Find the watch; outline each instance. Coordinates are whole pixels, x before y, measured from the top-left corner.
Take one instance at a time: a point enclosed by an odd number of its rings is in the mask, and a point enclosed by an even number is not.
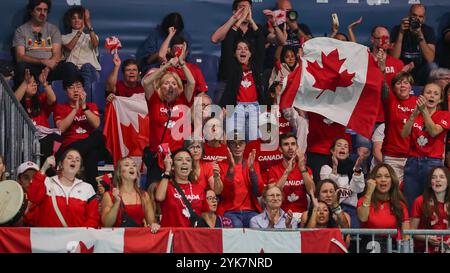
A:
[[[363,171],[362,168],[355,169],[354,167],[353,171],[357,173],[361,173]]]
[[[89,27],[88,30],[89,32],[93,32],[94,31],[93,27]]]
[[[171,179],[171,175],[164,172],[161,176],[162,179],[166,178],[167,179]]]
[[[84,108],[82,108],[83,113],[84,112],[88,110],[89,110],[88,104],[87,106],[86,104]]]

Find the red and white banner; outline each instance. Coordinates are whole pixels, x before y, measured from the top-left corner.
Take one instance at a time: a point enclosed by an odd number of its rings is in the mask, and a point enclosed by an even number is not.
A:
[[[381,102],[381,91],[383,76],[376,62],[370,53],[368,48],[362,45],[350,42],[344,42],[330,38],[322,37],[309,40],[303,46],[304,54],[302,58],[302,64],[286,78],[283,83],[284,88],[280,100],[280,109],[294,106],[305,111],[311,111],[322,115],[357,132],[366,137],[371,137],[378,111],[378,107]]]
[[[139,94],[135,94],[131,97],[116,96],[112,103],[107,103],[105,111],[105,121],[103,133],[106,139],[106,147],[113,157],[114,163],[115,165],[119,159],[125,156],[129,156],[134,158],[139,164],[141,161],[143,150],[149,143],[149,121],[147,104],[145,99],[145,95],[143,93]]]
[[[305,231],[270,231],[247,229],[219,229],[187,228],[161,228],[156,234],[152,234],[149,228],[118,228],[112,229],[106,228],[102,229],[82,228],[0,228],[0,253],[146,253],[164,253],[168,252],[179,253],[298,253],[343,253],[347,251],[344,245],[341,233],[338,229],[329,229]]]

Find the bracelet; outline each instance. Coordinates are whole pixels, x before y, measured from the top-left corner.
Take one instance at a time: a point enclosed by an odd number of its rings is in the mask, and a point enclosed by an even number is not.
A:
[[[335,214],[341,214],[342,213],[342,209],[340,205],[335,208],[332,208],[332,212]]]
[[[307,173],[308,172],[307,169],[302,169],[304,170],[300,170],[302,174],[303,173]]]
[[[93,32],[95,30],[91,27],[89,28],[88,29],[89,32]]]
[[[161,176],[162,180],[163,179],[165,178],[169,180],[170,178],[171,180],[171,177],[170,172],[168,175],[165,171]]]

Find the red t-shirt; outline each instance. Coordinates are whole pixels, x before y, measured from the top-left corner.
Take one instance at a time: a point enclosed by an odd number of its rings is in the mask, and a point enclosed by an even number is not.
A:
[[[278,150],[278,144],[275,150],[265,151],[261,150],[261,145],[262,141],[259,139],[252,141],[248,142],[245,148],[244,155],[244,159],[247,160],[249,155],[254,148],[256,151],[256,155],[255,159],[259,164],[262,178],[264,183],[267,184],[268,182],[268,177],[269,169],[273,166],[281,162],[283,157],[281,152]]]
[[[189,69],[195,81],[194,96],[198,95],[199,93],[208,91],[208,87],[205,80],[200,68],[197,64],[190,63],[186,62],[186,65]],[[171,67],[167,69],[168,71],[177,73],[178,75],[182,81],[186,81],[186,77],[184,72],[181,67]]]
[[[147,102],[149,117],[149,129],[151,133],[149,141],[150,151],[156,151],[159,144],[168,120],[168,113],[169,107],[160,98],[157,92],[154,92],[151,98]],[[175,140],[171,133],[179,133],[171,130],[178,121],[182,122],[182,118],[187,118],[185,111],[190,111],[188,103],[184,94],[181,94],[170,109],[171,109],[171,116],[162,143],[168,143],[170,148],[171,152],[175,151],[183,146],[183,139],[181,134],[178,135],[179,140]],[[177,125],[180,130],[190,130],[191,123],[188,122],[189,126],[186,127]]]
[[[287,179],[283,188],[283,193],[284,197],[281,208],[285,211],[292,210],[292,212],[302,212],[306,211],[308,205],[306,188],[303,179],[301,172],[300,173],[298,162],[294,168],[289,175]],[[277,183],[283,174],[286,169],[283,164],[283,162],[281,162],[276,165],[270,168],[268,178],[270,183]],[[307,167],[308,173],[312,176],[312,170]]]
[[[228,155],[227,145],[221,143],[219,147],[213,147],[209,145],[208,146],[208,142],[205,142],[204,146],[204,150],[203,161],[210,162],[215,161],[219,162],[227,159]]]
[[[328,119],[321,115],[312,112],[308,112],[309,127],[309,131],[307,139],[308,144],[307,149],[308,152],[316,153],[326,155],[330,155],[330,148],[333,142],[336,137],[345,137],[345,127]]]
[[[64,147],[70,144],[75,141],[85,139],[95,130],[88,122],[85,114],[80,107],[77,112],[73,121],[69,128],[62,134],[63,139],[62,146]],[[63,104],[57,104],[54,114],[54,119],[55,125],[57,121],[62,120],[67,117],[74,108],[68,103]],[[95,103],[86,103],[92,113],[99,116],[98,108]]]
[[[213,171],[213,167],[211,163],[210,162],[200,161],[200,174],[196,182],[203,190],[209,189],[210,188],[209,184],[208,179],[214,175]]]
[[[134,87],[127,87],[122,80],[118,80],[116,83],[116,94],[114,95],[119,96],[130,97],[135,94],[144,93],[144,89],[140,82],[137,82],[137,85]]]
[[[38,116],[32,117],[31,116],[31,110],[32,102],[30,98],[25,98],[25,107],[28,114],[35,125],[40,125],[45,127],[50,128],[50,125],[48,121],[48,118],[53,111],[54,111],[56,105],[56,101],[53,105],[48,105],[47,100],[47,95],[45,92],[38,95],[38,100],[40,107],[40,111]]]
[[[384,155],[395,157],[407,157],[410,149],[410,136],[404,138],[401,136],[401,132],[405,123],[415,109],[417,97],[411,96],[405,100],[398,99],[390,90],[388,97],[384,102],[385,104],[385,137],[383,141],[383,146],[382,151]]]
[[[257,90],[255,84],[253,75],[251,70],[246,71],[244,70],[240,86],[237,95],[237,102],[257,102],[258,100]]]
[[[144,220],[145,216],[144,209],[141,203],[137,203],[139,204],[124,204],[124,208],[129,217],[133,219],[139,226],[144,226]],[[122,208],[120,208],[115,222],[114,227],[119,227],[121,226],[122,218]],[[106,192],[109,194],[113,204],[115,203],[115,199],[111,191]]]
[[[386,82],[389,87],[390,91],[391,89],[391,82],[393,77],[399,72],[403,69],[404,65],[402,61],[396,58],[389,55],[386,55],[385,73],[386,77]],[[384,122],[385,120],[385,116],[383,107],[383,103],[380,104],[380,105],[376,122]]]
[[[380,201],[378,205],[378,211],[371,205],[370,207],[368,220],[365,222],[361,222],[361,228],[386,229],[397,229],[397,222],[394,214],[392,214],[390,201]],[[408,211],[407,207],[402,201],[403,217],[402,222],[409,220]],[[357,207],[360,207],[365,199],[365,195],[358,200]]]
[[[445,230],[449,229],[448,214],[445,209],[445,203],[438,202],[438,210],[439,214],[438,216],[434,210],[434,206],[431,204],[430,208],[432,215],[428,217],[427,221],[431,229],[436,230]],[[419,224],[418,229],[427,229],[427,225],[422,221],[423,209],[423,195],[417,197],[412,206],[411,218],[417,218],[421,220]],[[433,246],[429,243],[429,252],[436,253],[434,252],[439,252],[439,246]],[[425,243],[418,241],[414,243],[416,248],[416,243],[419,244],[417,248],[421,250],[425,249]],[[444,236],[444,241],[447,241],[450,237],[450,236]]]
[[[409,156],[412,157],[426,157],[437,158],[442,159],[444,154],[445,146],[444,142],[449,125],[450,121],[450,113],[447,111],[437,111],[430,117],[436,125],[439,125],[445,130],[435,137],[431,137],[424,126],[424,122],[422,114],[416,117],[413,124],[411,134],[411,140],[410,144],[411,146]]]
[[[170,180],[168,184],[167,189],[166,196],[164,201],[160,203],[161,210],[162,214],[161,223],[161,227],[190,227],[190,221],[188,215],[188,210],[184,203],[183,199],[175,188]],[[179,184],[181,189],[183,190],[186,197],[191,204],[191,206],[195,213],[199,216],[201,216],[201,211],[204,198],[205,200],[205,195],[203,190],[201,186],[195,183],[190,183],[188,184]]]

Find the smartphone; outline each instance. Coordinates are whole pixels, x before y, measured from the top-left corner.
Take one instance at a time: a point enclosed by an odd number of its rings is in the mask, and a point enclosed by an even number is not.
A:
[[[339,22],[338,15],[336,13],[332,13],[331,15],[333,24],[334,25],[338,27],[339,27]]]

